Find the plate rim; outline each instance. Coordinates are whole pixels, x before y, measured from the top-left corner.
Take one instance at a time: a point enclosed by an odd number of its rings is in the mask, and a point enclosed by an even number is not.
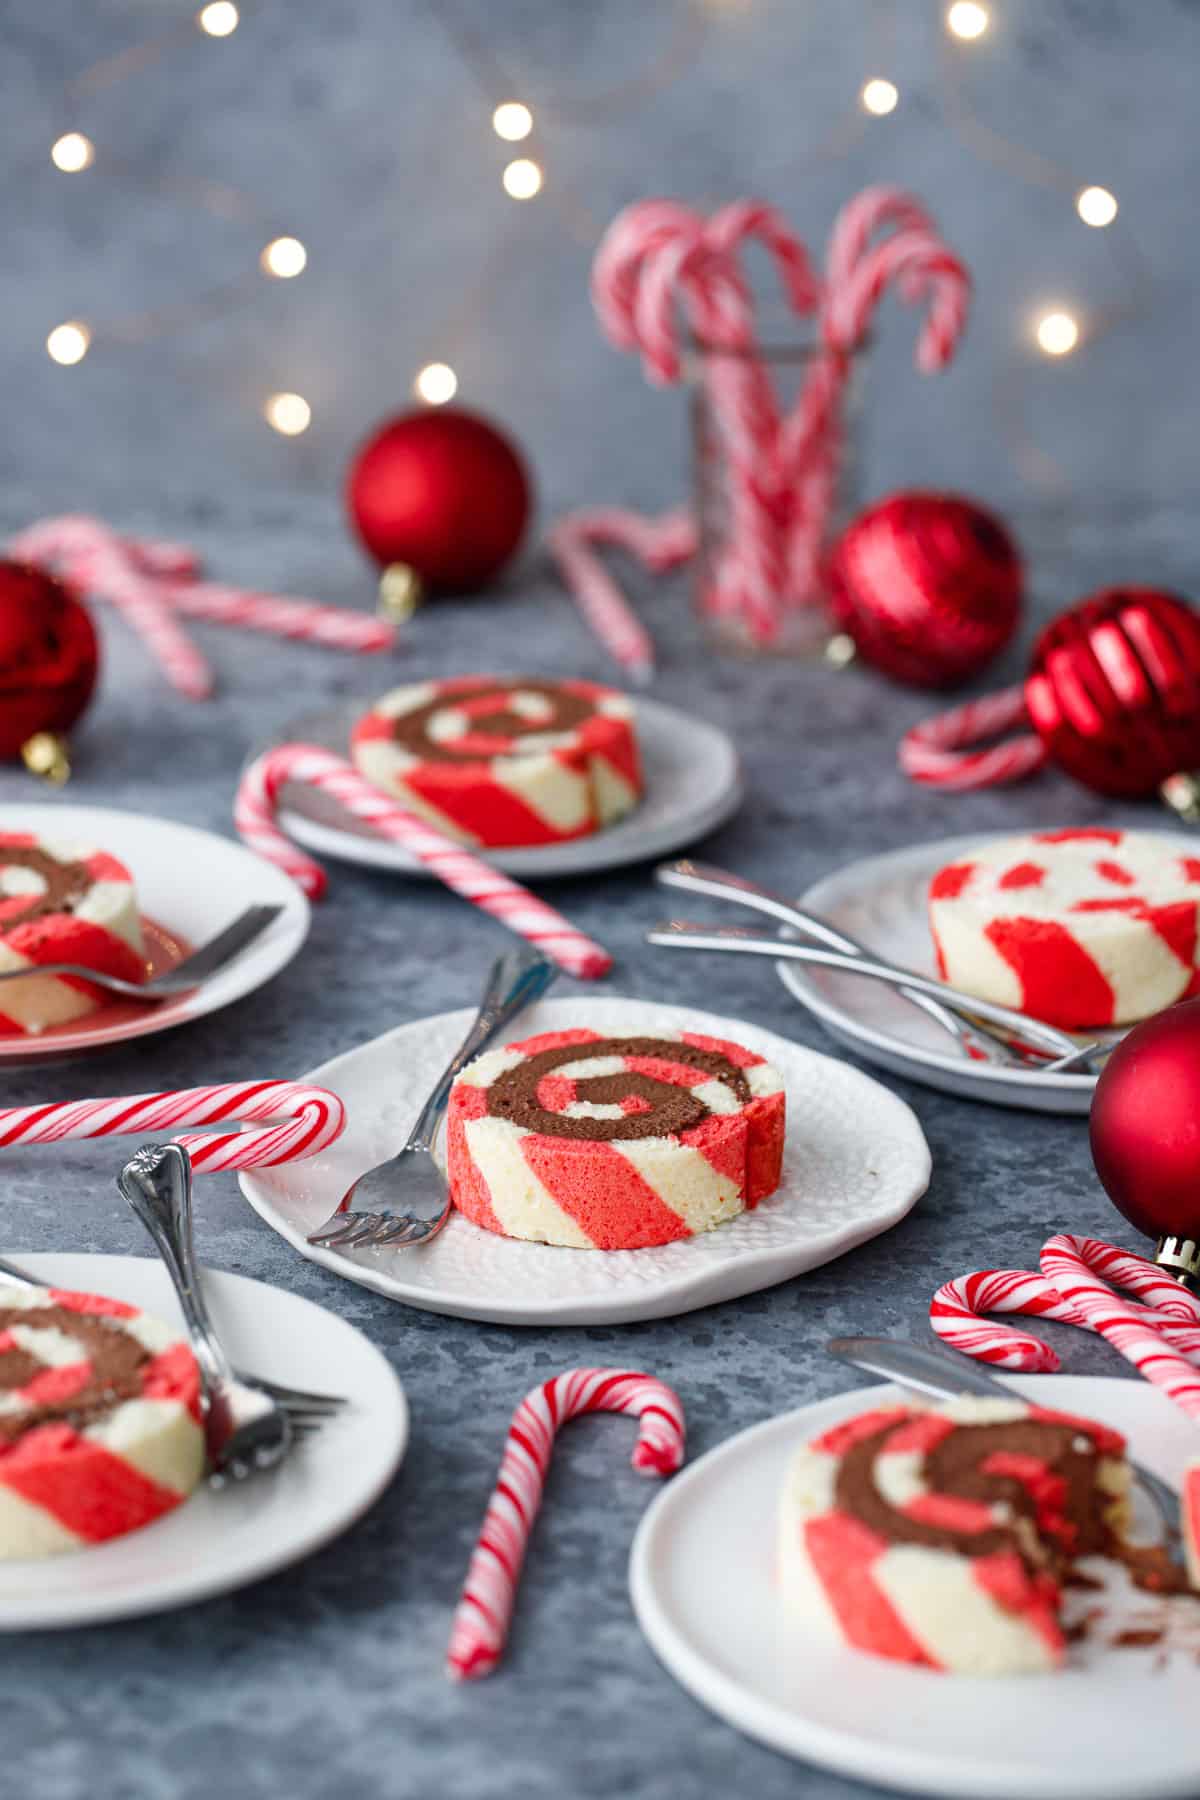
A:
[[[392,1363],[366,1333],[329,1307],[289,1289],[234,1271],[204,1266],[202,1274],[238,1288],[262,1290],[322,1313],[360,1340],[390,1379],[388,1390],[395,1407],[395,1440],[391,1452],[368,1487],[346,1508],[304,1537],[302,1542],[267,1550],[236,1574],[211,1572],[206,1563],[193,1563],[185,1575],[175,1577],[161,1589],[120,1590],[102,1595],[75,1615],[47,1617],[34,1611],[15,1616],[0,1595],[0,1637],[24,1632],[87,1629],[97,1625],[161,1614],[240,1590],[314,1555],[353,1527],[377,1503],[403,1466],[411,1440],[411,1411],[406,1390]],[[158,1259],[122,1253],[75,1251],[15,1251],[12,1258],[35,1272],[55,1276],[50,1264],[81,1260],[107,1266],[98,1271],[102,1284],[120,1274],[112,1265],[138,1264],[143,1269],[160,1269],[164,1280],[170,1280]],[[84,1291],[108,1291],[106,1285]]]
[[[1053,1782],[1030,1770],[994,1769],[954,1756],[953,1761],[924,1750],[889,1745],[887,1771],[880,1766],[880,1752],[840,1729],[809,1721],[739,1685],[735,1678],[715,1670],[675,1625],[657,1595],[650,1570],[655,1532],[669,1530],[672,1509],[692,1483],[718,1463],[735,1460],[750,1441],[810,1429],[814,1413],[832,1403],[853,1400],[867,1404],[904,1393],[901,1383],[876,1383],[823,1396],[737,1431],[688,1464],[655,1495],[638,1522],[628,1559],[628,1589],[638,1628],[662,1668],[687,1693],[726,1726],[792,1759],[860,1780],[923,1796],[943,1796],[950,1800],[969,1794],[983,1800],[1190,1800],[1196,1792],[1198,1773],[1136,1786],[1125,1768],[1115,1778],[1121,1785],[1098,1788],[1094,1770],[1072,1785],[1055,1769]],[[1045,1392],[1045,1383],[1135,1389],[1140,1385],[1122,1377],[1057,1373],[1033,1376],[999,1376],[1025,1399]],[[786,1721],[798,1718],[808,1741],[800,1748]]]
[[[707,1020],[781,1040],[790,1050],[834,1065],[846,1076],[884,1095],[914,1137],[913,1153],[923,1151],[923,1168],[914,1178],[913,1191],[882,1224],[838,1232],[825,1255],[802,1270],[763,1281],[750,1281],[735,1293],[711,1294],[733,1262],[708,1265],[692,1279],[653,1288],[641,1283],[625,1305],[616,1306],[611,1295],[569,1297],[570,1320],[548,1316],[548,1305],[493,1307],[481,1312],[477,1297],[457,1290],[439,1291],[439,1304],[430,1305],[425,1289],[398,1294],[382,1274],[322,1246],[310,1245],[303,1233],[282,1216],[262,1178],[272,1171],[241,1170],[238,1179],[243,1195],[260,1218],[309,1260],[394,1302],[439,1314],[501,1325],[568,1329],[574,1326],[641,1323],[678,1317],[706,1306],[740,1298],[820,1268],[900,1224],[926,1194],[932,1175],[932,1152],[917,1113],[904,1099],[864,1070],[751,1022],[734,1020],[696,1008],[626,996],[604,995],[603,1001],[705,1016]],[[345,1051],[298,1079],[336,1087],[338,1065],[378,1048],[397,1034],[451,1021],[465,1032],[475,1014],[473,1006],[410,1020]],[[739,1253],[735,1265],[754,1275],[779,1262],[778,1247]],[[554,996],[539,1005],[580,1004],[572,996]]]
[[[311,930],[312,910],[307,897],[295,882],[235,837],[227,837],[213,829],[126,808],[66,800],[57,802],[34,801],[6,803],[0,810],[5,818],[34,813],[52,822],[42,827],[48,836],[71,834],[71,816],[95,814],[141,827],[163,828],[209,844],[213,842],[246,860],[261,874],[265,901],[278,899],[284,910],[255,946],[260,951],[269,951],[263,971],[247,986],[221,1000],[211,998],[216,977],[185,999],[180,1010],[167,1018],[149,1008],[144,1018],[133,1018],[87,1043],[70,1038],[32,1035],[6,1040],[10,1048],[0,1048],[0,1068],[30,1067],[38,1063],[81,1059],[115,1046],[172,1030],[224,1009],[258,990],[282,972],[303,949]]]
[[[561,844],[483,851],[486,861],[516,878],[534,881],[576,879],[662,857],[717,830],[740,810],[747,794],[743,761],[733,736],[708,719],[693,719],[680,708],[640,693],[626,694],[636,709],[652,714],[663,726],[683,721],[690,731],[704,734],[725,761],[721,788],[704,806],[696,808],[672,827],[664,824],[646,846],[635,830],[614,840],[613,832],[636,826],[637,809],[615,827]],[[278,822],[287,835],[313,852],[352,864],[421,880],[429,879],[427,870],[403,860],[401,848],[384,839],[376,841],[310,820],[288,804],[285,787]],[[351,702],[299,717],[246,759],[247,768],[263,750],[346,718]]]
[[[1057,1095],[1065,1104],[1084,1101],[1094,1093],[1098,1076],[1068,1073],[1033,1076],[1017,1068],[985,1068],[974,1062],[924,1048],[858,1021],[820,991],[800,963],[780,960],[774,967],[787,991],[843,1043],[862,1047],[863,1053],[879,1052],[893,1059],[890,1068],[902,1061],[918,1079],[942,1075],[971,1090],[973,1096],[985,1101],[996,1087],[1017,1094]],[[831,870],[808,885],[797,901],[797,906],[820,912],[820,892],[828,883],[853,871],[932,853],[952,858],[968,849],[1052,828],[1032,826],[963,834],[900,846],[854,859]],[[1182,833],[1168,829],[1151,834],[1195,845]]]

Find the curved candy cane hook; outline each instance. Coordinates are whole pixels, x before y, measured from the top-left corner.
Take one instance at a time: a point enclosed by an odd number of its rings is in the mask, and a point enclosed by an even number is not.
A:
[[[530,1391],[514,1413],[499,1473],[454,1617],[446,1671],[455,1679],[473,1679],[491,1673],[502,1655],[530,1533],[539,1510],[556,1432],[561,1424],[586,1412],[605,1411],[635,1414],[640,1423],[631,1463],[640,1473],[672,1475],[683,1463],[685,1431],[682,1405],[671,1389],[645,1373],[604,1368],[575,1368],[558,1375]]]

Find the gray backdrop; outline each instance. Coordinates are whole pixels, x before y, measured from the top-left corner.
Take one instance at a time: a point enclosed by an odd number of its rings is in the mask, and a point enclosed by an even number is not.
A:
[[[898,180],[924,197],[978,276],[978,305],[965,355],[947,378],[922,382],[911,369],[912,322],[889,307],[869,387],[862,469],[868,490],[914,481],[954,482],[1008,507],[1031,501],[1110,518],[1116,545],[1132,511],[1188,504],[1193,482],[1192,228],[1200,157],[1193,117],[1200,9],[1183,0],[997,0],[990,34],[972,46],[949,43],[936,4],[734,0],[328,0],[306,6],[247,0],[238,33],[218,43],[192,28],[189,0],[5,0],[3,36],[0,479],[27,508],[136,505],[151,478],[158,496],[227,506],[247,489],[332,492],[349,448],[378,414],[406,401],[414,368],[436,356],[456,364],[463,398],[506,421],[530,449],[547,508],[613,497],[658,506],[679,493],[680,397],[647,391],[633,362],[601,344],[586,297],[589,256],[598,231],[624,202],[661,191],[702,203],[748,193],[775,201],[819,244],[839,203],[868,180]],[[509,201],[498,179],[509,150],[490,131],[491,105],[514,94],[535,106],[546,191],[529,204]],[[250,270],[246,298],[227,313],[138,343],[103,341],[105,320],[124,333],[134,313],[189,302]],[[1057,364],[1030,349],[1029,318],[1053,301],[1108,329]],[[276,229],[298,234],[310,251],[309,270],[292,284],[254,278],[256,252]],[[314,425],[303,441],[282,441],[261,423],[263,395],[295,388],[313,403]],[[167,35],[164,53],[127,79],[64,93],[87,65]],[[86,363],[61,370],[43,352],[46,330],[76,315],[102,328]],[[71,178],[50,166],[48,144],[72,126],[96,139],[97,166]],[[1105,182],[1122,203],[1111,231],[1088,230],[1073,213],[1075,187]],[[190,196],[196,182],[234,184],[258,209],[251,219],[220,217]],[[864,77],[894,78],[902,100],[889,119],[866,120],[855,101]]]

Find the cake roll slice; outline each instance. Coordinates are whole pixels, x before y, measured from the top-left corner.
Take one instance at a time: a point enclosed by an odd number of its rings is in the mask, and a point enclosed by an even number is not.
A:
[[[165,1515],[189,1495],[201,1480],[205,1463],[199,1370],[180,1331],[120,1301],[79,1293],[18,1288],[0,1279],[0,1559],[40,1557],[97,1544],[137,1529]]]
[[[472,676],[398,688],[383,697],[356,723],[351,739],[352,758],[365,777],[455,839],[467,845],[493,848],[546,845],[588,835],[620,818],[635,806],[643,789],[632,701],[615,691],[586,681],[549,681],[522,677]]]
[[[616,1250],[662,1245],[712,1229],[756,1205],[779,1185],[785,1126],[785,1098],[780,1076],[764,1059],[736,1044],[691,1033],[617,1037],[582,1029],[545,1034],[484,1054],[459,1075],[450,1097],[447,1131],[447,1171],[454,1203],[468,1219],[501,1235],[581,1248]]]
[[[129,870],[109,852],[73,848],[40,840],[28,833],[0,832],[0,971],[30,969],[29,979],[0,985],[0,1036],[33,1034],[80,1019],[107,1002],[110,996],[81,977],[36,975],[37,965],[68,961],[134,982],[145,979],[146,961],[135,886]]]

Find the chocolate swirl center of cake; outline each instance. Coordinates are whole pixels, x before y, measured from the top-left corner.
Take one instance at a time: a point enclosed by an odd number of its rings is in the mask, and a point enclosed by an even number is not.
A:
[[[1075,1425],[1037,1418],[956,1427],[923,1455],[923,1479],[930,1495],[970,1502],[993,1509],[994,1522],[979,1529],[965,1522],[962,1528],[917,1517],[890,1502],[877,1481],[876,1461],[888,1451],[891,1437],[909,1422],[891,1423],[847,1450],[837,1475],[836,1505],[889,1543],[948,1549],[973,1557],[1013,1549],[1029,1564],[1031,1545],[1038,1541],[1032,1531],[1020,1529],[1022,1519],[1037,1524],[1047,1502],[1063,1521],[1061,1553],[1072,1558],[1107,1551],[1113,1536],[1094,1503],[1098,1451],[1093,1441]]]
[[[59,1398],[52,1390],[22,1405],[19,1411],[7,1412],[0,1405],[0,1447],[37,1426],[59,1421],[80,1428],[105,1416],[123,1402],[141,1396],[143,1371],[151,1353],[132,1335],[99,1315],[85,1315],[55,1304],[47,1307],[0,1308],[0,1397],[17,1392],[53,1374],[55,1367],[20,1345],[12,1335],[15,1328],[61,1333],[78,1345],[78,1365],[86,1365],[86,1374]]]
[[[644,1104],[618,1117],[590,1117],[559,1111],[543,1105],[537,1094],[541,1081],[566,1065],[602,1058],[630,1058],[689,1066],[706,1078],[720,1080],[744,1106],[753,1096],[743,1069],[718,1052],[670,1039],[627,1037],[576,1042],[536,1052],[502,1074],[487,1088],[488,1112],[541,1135],[592,1141],[608,1141],[679,1135],[707,1119],[713,1110],[694,1088],[673,1083],[648,1071],[628,1068],[613,1073],[573,1078],[578,1101],[616,1106],[631,1098]]]
[[[593,700],[544,682],[519,680],[498,689],[492,682],[439,694],[425,704],[402,714],[393,721],[392,736],[400,746],[425,762],[478,761],[483,753],[476,740],[480,734],[497,741],[498,750],[510,743],[519,750],[519,740],[525,736],[573,732],[596,712]],[[462,746],[456,739],[439,739],[430,732],[430,722],[437,714],[470,707],[467,742]],[[548,711],[536,718],[516,710],[510,702],[514,691],[545,701]]]
[[[69,911],[90,889],[93,880],[86,864],[76,861],[61,862],[40,848],[32,846],[8,846],[0,850],[0,867],[16,867],[31,871],[44,883],[40,890],[31,894],[0,895],[7,902],[3,914],[3,925],[7,928],[58,912]]]

